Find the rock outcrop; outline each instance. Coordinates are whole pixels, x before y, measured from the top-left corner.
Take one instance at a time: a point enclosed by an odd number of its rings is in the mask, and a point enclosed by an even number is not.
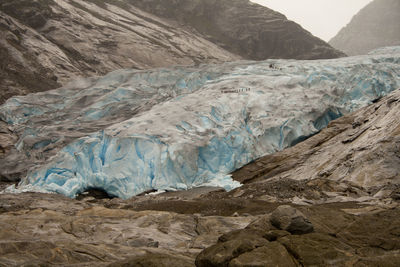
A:
[[[186,192],[172,192],[159,195],[136,197],[130,200],[112,199],[95,199],[91,197],[75,200],[52,194],[27,193],[14,195],[0,193],[0,265],[9,266],[39,265],[86,266],[196,266],[246,266],[296,266],[303,265],[340,266],[344,265],[363,266],[373,266],[378,263],[384,266],[395,266],[399,259],[400,243],[399,223],[400,210],[398,206],[378,204],[360,205],[354,202],[301,206],[294,207],[311,220],[316,232],[299,235],[276,229],[269,224],[264,227],[259,224],[257,229],[250,229],[257,221],[271,218],[271,213],[281,204],[268,202],[259,198],[245,200],[238,198],[215,198],[215,195],[225,194],[214,190],[208,194],[206,189],[201,193],[197,190]]]
[[[293,234],[306,234],[314,231],[312,223],[305,217],[303,213],[292,207],[287,205],[282,205],[275,210],[271,215],[270,221],[273,226],[281,230],[284,230]]]
[[[279,234],[273,239],[269,239],[271,233],[277,230],[268,231],[269,227],[264,229],[260,228],[258,232],[250,232],[246,229],[234,231],[223,235],[224,239],[202,251],[196,258],[195,264],[199,267],[231,266],[364,266],[375,265],[377,255],[384,266],[395,266],[395,262],[399,259],[397,254],[399,246],[392,243],[399,240],[398,234],[394,234],[396,227],[391,226],[389,232],[382,231],[382,225],[387,225],[387,218],[378,223],[372,221],[375,217],[389,215],[384,212],[373,215],[365,213],[347,227],[344,218],[349,219],[348,214],[341,214],[331,209],[332,219],[323,218],[326,214],[321,213],[313,218],[317,224],[324,223],[317,226],[317,232],[300,234]],[[367,229],[374,225],[379,224],[379,231],[382,235],[370,233]],[[367,226],[364,230],[358,230],[356,224],[362,221]],[[373,247],[374,242],[381,242],[377,240],[382,240],[377,251]],[[336,222],[338,227],[345,226],[343,229],[335,230],[331,228]],[[295,209],[288,206],[279,206],[285,209]],[[364,232],[363,237],[354,235]],[[312,210],[316,207],[311,207],[308,211]],[[371,238],[366,237],[371,234]],[[387,253],[383,252],[387,248]],[[396,211],[392,210],[391,214]]]
[[[333,38],[328,42],[332,46],[343,51],[349,55],[358,55],[365,54],[375,49],[382,47],[400,45],[400,1],[396,0],[374,0],[355,15],[349,24],[345,27]]]
[[[0,194],[0,266],[21,266],[29,263],[33,265],[43,265],[56,264],[64,266],[78,264],[82,266],[105,266],[112,263],[112,266],[193,266],[196,255],[203,249],[215,243],[220,235],[235,229],[244,228],[253,218],[249,216],[226,217],[216,216],[205,217],[198,214],[179,214],[174,212],[156,211],[139,211],[132,209],[133,202],[127,202],[116,199],[95,199],[91,197],[87,197],[79,201],[52,194],[29,194],[9,195]]]

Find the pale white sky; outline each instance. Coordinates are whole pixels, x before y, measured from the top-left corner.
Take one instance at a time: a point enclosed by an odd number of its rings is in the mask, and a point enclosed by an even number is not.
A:
[[[348,24],[353,16],[362,8],[373,0],[251,0],[251,1],[268,7],[285,15],[289,19],[299,23],[304,28],[316,36],[326,41],[328,41],[338,33],[341,28]]]

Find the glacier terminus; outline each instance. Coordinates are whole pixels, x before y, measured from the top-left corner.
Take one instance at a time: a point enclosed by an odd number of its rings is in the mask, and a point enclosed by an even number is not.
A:
[[[21,175],[21,181],[17,187],[6,189],[10,191],[36,190],[60,193],[72,198],[91,188],[102,189],[110,195],[125,199],[150,190],[183,190],[200,186],[219,186],[229,190],[239,186],[238,182],[232,180],[229,173],[260,157],[294,145],[324,128],[330,121],[347,114],[374,101],[400,87],[400,47],[391,47],[377,50],[367,55],[328,60],[301,61],[293,60],[240,61],[215,65],[201,65],[194,67],[176,67],[147,70],[137,70],[127,69],[115,71],[105,76],[76,80],[64,87],[46,92],[10,98],[0,109],[0,117],[19,138],[13,152],[1,160],[3,176]]]

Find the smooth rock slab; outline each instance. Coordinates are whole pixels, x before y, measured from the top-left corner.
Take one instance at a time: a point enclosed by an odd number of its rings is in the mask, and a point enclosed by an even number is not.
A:
[[[337,239],[326,234],[318,233],[309,233],[311,234],[299,235],[290,235],[279,239],[279,242],[284,245],[289,252],[304,266],[343,266],[354,263],[354,250],[349,246],[343,243]]]

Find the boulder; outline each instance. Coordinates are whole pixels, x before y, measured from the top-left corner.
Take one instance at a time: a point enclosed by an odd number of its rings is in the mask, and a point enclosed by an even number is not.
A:
[[[246,229],[252,229],[256,230],[265,231],[276,229],[271,223],[269,214],[267,214],[257,219],[246,226]]]
[[[286,205],[283,205],[278,207],[275,211],[272,212],[270,219],[271,224],[275,227],[279,229],[287,231],[293,234],[304,234],[309,233],[314,231],[314,228],[311,222],[307,219],[305,215],[298,210],[290,206]]]
[[[297,266],[295,261],[285,248],[284,246],[277,242],[271,242],[265,246],[257,248],[249,252],[245,253],[234,259],[230,262],[229,267],[244,267],[273,266],[284,266],[286,267]]]

